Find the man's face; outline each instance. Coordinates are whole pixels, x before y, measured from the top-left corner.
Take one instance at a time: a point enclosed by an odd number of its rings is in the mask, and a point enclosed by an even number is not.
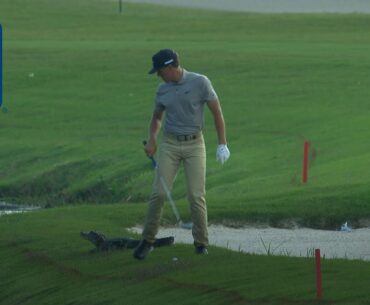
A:
[[[167,66],[158,70],[157,73],[158,76],[161,77],[164,82],[168,82],[172,81],[173,74],[172,71],[172,66]]]

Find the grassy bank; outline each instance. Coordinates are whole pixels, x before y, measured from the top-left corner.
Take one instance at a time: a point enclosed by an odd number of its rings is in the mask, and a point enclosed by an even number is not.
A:
[[[205,133],[208,149],[207,196],[213,221],[266,221],[278,226],[290,218],[307,226],[332,228],[347,220],[362,226],[370,216],[369,201],[370,166],[369,113],[370,17],[366,15],[284,14],[275,15],[198,11],[157,6],[124,4],[124,11],[120,15],[115,1],[54,1],[38,0],[17,2],[4,0],[0,4],[0,21],[3,27],[4,47],[4,106],[8,107],[8,113],[0,113],[0,198],[5,201],[57,205],[67,203],[90,202],[142,202],[147,199],[152,180],[152,169],[142,150],[142,141],[146,135],[158,79],[147,75],[152,53],[163,47],[172,47],[179,51],[184,68],[209,75],[220,97],[226,119],[231,159],[223,168],[215,162],[216,139],[212,121],[207,113]],[[309,182],[306,186],[301,184],[301,167],[304,138],[311,141]],[[180,174],[173,194],[182,209],[186,212],[184,177]]]
[[[193,247],[179,244],[169,247],[163,247],[152,252],[146,261],[134,261],[131,250],[118,250],[105,253],[90,253],[91,245],[79,237],[79,231],[94,229],[102,231],[109,237],[132,236],[125,229],[141,221],[142,211],[139,205],[98,205],[90,206],[84,205],[77,207],[67,207],[42,210],[26,214],[0,217],[0,259],[2,263],[0,274],[1,291],[0,296],[0,304],[93,304],[238,304],[257,304],[275,305],[298,304],[308,305],[317,304],[343,304],[360,305],[369,304],[368,293],[370,265],[362,261],[322,260],[323,297],[320,302],[316,301],[314,265],[313,257],[297,258],[248,255],[211,246],[209,257],[200,257],[193,254]]]

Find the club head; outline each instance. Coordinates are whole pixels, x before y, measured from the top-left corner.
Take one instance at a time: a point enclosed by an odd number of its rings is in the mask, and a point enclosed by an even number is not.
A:
[[[180,227],[184,229],[191,230],[193,226],[193,224],[191,223],[184,223],[181,221],[178,223],[179,227]]]

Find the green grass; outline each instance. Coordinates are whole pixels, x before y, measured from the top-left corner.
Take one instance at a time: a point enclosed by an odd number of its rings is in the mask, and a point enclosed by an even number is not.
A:
[[[207,192],[211,222],[242,222],[261,221],[280,226],[288,219],[295,219],[299,224],[315,227],[333,228],[348,220],[355,226],[362,226],[370,216],[369,201],[370,166],[369,113],[370,18],[367,14],[257,14],[202,11],[155,6],[125,4],[123,14],[119,14],[117,2],[96,0],[61,1],[29,0],[20,3],[9,0],[2,0],[0,6],[0,21],[3,26],[4,48],[4,104],[9,110],[8,114],[0,113],[0,198],[12,202],[58,205],[66,203],[93,202],[146,202],[151,187],[153,171],[142,151],[142,141],[146,136],[158,79],[147,75],[152,54],[160,48],[172,47],[179,51],[184,68],[209,75],[220,97],[226,121],[231,158],[224,167],[215,162],[216,137],[211,117],[207,112],[205,134],[208,145]],[[311,141],[311,162],[308,185],[301,184],[301,168],[304,137]],[[173,195],[185,214],[186,209],[184,176],[180,174]]]
[[[345,304],[358,305],[369,304],[368,293],[368,285],[370,278],[370,264],[365,262],[342,260],[322,260],[323,297],[320,302],[316,302],[314,258],[310,257],[302,258],[292,258],[281,256],[261,256],[238,253],[215,247],[210,247],[210,254],[206,257],[193,255],[193,247],[179,244],[154,250],[145,261],[135,261],[130,250],[119,250],[106,253],[89,253],[92,245],[78,237],[81,230],[98,229],[110,237],[125,236],[138,237],[127,232],[127,228],[141,221],[142,211],[140,205],[115,205],[85,205],[41,210],[26,214],[0,217],[0,258],[1,262],[0,281],[0,304],[126,304],[256,304],[276,305],[297,304],[303,305],[322,304]],[[176,262],[172,260],[173,256],[179,258]]]
[[[79,231],[94,229],[102,231],[109,236],[133,236],[125,229],[143,222],[146,201],[151,187],[153,171],[142,151],[142,141],[146,136],[158,79],[147,75],[152,54],[160,48],[171,47],[179,51],[184,68],[209,75],[220,97],[226,121],[231,158],[224,167],[215,162],[216,137],[211,117],[207,112],[205,134],[207,145],[207,196],[210,222],[222,223],[268,222],[277,227],[293,221],[312,227],[337,228],[346,220],[354,226],[363,226],[370,217],[369,167],[370,163],[369,116],[370,16],[358,14],[259,14],[212,12],[144,5],[124,4],[124,13],[119,15],[116,1],[88,0],[0,0],[0,13],[4,42],[4,104],[10,111],[0,113],[0,197],[2,201],[64,206],[21,215],[0,217],[0,304],[141,304],[282,304],[328,304],[359,305],[368,304],[369,264],[361,261],[327,260],[322,261],[324,298],[321,302],[315,301],[314,259],[246,255],[211,246],[208,258],[193,255],[193,247],[180,244],[153,252],[148,260],[136,262],[129,251],[117,251],[101,254],[89,254],[90,245],[79,237]],[[304,138],[311,141],[310,181],[306,186],[301,183],[301,167]],[[184,176],[180,173],[173,194],[185,220],[190,216],[185,199]],[[174,222],[170,209],[166,207],[162,224]]]

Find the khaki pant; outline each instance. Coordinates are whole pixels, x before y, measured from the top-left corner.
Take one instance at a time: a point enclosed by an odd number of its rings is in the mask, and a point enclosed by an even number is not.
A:
[[[205,198],[205,185],[206,157],[204,139],[202,133],[198,134],[196,139],[185,141],[179,141],[175,136],[164,133],[160,147],[157,170],[150,199],[143,232],[143,238],[150,242],[154,242],[158,230],[164,202],[166,199],[166,195],[161,184],[159,176],[162,176],[168,187],[171,190],[179,168],[182,162],[185,171],[187,187],[187,197],[189,201],[191,210],[191,217],[193,225],[192,232],[195,246],[208,246],[207,214],[207,210]]]

